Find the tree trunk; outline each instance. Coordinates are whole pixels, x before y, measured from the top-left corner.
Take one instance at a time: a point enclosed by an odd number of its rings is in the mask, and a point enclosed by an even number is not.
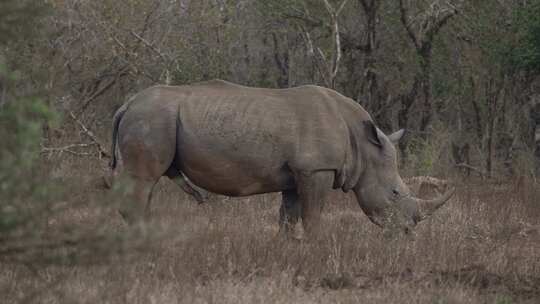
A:
[[[428,134],[427,130],[431,122],[433,113],[432,106],[432,79],[431,75],[432,67],[431,63],[432,61],[432,55],[431,42],[430,44],[425,46],[426,50],[420,53],[421,57],[420,61],[421,71],[422,95],[422,114],[420,124],[420,133],[423,139],[426,140]]]
[[[273,53],[274,61],[279,71],[277,80],[277,84],[279,88],[285,88],[289,87],[289,56],[288,49],[281,51],[281,48],[279,44],[279,40],[277,35],[274,31],[272,34],[273,48]]]

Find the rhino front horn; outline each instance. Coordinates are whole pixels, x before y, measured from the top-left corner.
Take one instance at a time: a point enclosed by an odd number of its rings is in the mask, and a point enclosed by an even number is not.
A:
[[[430,216],[438,209],[446,203],[453,195],[455,191],[455,188],[450,188],[445,194],[438,198],[430,200],[425,200],[416,198],[418,204],[419,212],[419,221],[424,220]]]

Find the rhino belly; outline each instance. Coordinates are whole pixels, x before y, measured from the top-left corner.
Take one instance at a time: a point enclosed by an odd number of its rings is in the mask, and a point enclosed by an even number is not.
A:
[[[211,192],[231,196],[245,196],[264,193],[276,192],[294,188],[294,179],[290,170],[282,159],[273,158],[269,155],[264,153],[259,154],[255,151],[245,151],[249,149],[240,149],[217,143],[213,145],[189,144],[183,143],[178,150],[178,169],[184,173],[194,184]]]

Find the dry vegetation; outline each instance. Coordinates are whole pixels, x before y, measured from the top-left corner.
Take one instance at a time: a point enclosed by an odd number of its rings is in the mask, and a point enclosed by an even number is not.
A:
[[[135,252],[127,252],[100,260],[99,252],[87,265],[36,267],[0,263],[0,288],[3,303],[272,303],[539,303],[540,294],[540,187],[527,180],[504,184],[466,182],[458,185],[458,195],[433,218],[419,226],[413,239],[402,238],[386,239],[377,227],[370,223],[350,196],[336,192],[324,213],[324,235],[320,240],[302,241],[285,241],[276,236],[279,195],[267,195],[236,199],[215,196],[205,205],[198,205],[164,178],[160,183],[152,208],[152,221],[146,228],[155,239],[145,243]],[[61,160],[50,165],[52,174],[69,188],[69,202],[78,207],[48,220],[51,226],[64,222],[113,232],[127,229],[119,216],[110,208],[103,207],[103,200],[112,199],[99,182],[104,170],[97,161],[64,155]]]
[[[540,59],[540,0],[431,1],[337,0],[98,0],[0,0],[0,303],[495,303],[540,303],[540,186],[534,177],[540,174]],[[277,237],[279,193],[238,199],[216,196],[201,206],[164,178],[153,200],[151,222],[133,229],[123,222],[115,209],[124,202],[123,189],[107,190],[103,186],[110,137],[112,113],[129,97],[148,86],[162,83],[180,85],[219,77],[245,85],[282,88],[305,84],[329,85],[364,106],[385,132],[406,128],[410,137],[400,145],[407,176],[423,175],[452,176],[458,194],[430,219],[420,224],[413,238],[386,238],[379,228],[369,222],[351,196],[336,192],[324,213],[324,232],[319,240],[289,241]],[[341,14],[331,12],[346,2]],[[56,122],[52,111],[65,118]]]

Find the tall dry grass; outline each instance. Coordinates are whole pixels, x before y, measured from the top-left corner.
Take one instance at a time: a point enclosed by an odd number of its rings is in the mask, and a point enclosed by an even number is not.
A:
[[[144,248],[105,258],[102,263],[39,268],[22,265],[0,264],[0,291],[4,303],[322,303],[540,303],[540,188],[531,181],[525,180],[500,184],[469,181],[457,185],[457,195],[434,216],[417,227],[415,237],[388,239],[363,215],[352,196],[335,192],[325,209],[323,220],[324,231],[320,240],[288,241],[279,238],[277,221],[280,195],[272,194],[236,199],[215,196],[207,204],[199,205],[164,178],[159,184],[152,206],[152,220],[145,229],[156,238]],[[53,220],[97,228],[96,219],[100,218],[99,227],[121,232],[126,226],[116,213],[102,207],[102,201],[111,198],[98,182],[104,169],[77,159],[69,159],[57,164],[52,172],[70,183],[73,194],[71,200],[79,206]]]

